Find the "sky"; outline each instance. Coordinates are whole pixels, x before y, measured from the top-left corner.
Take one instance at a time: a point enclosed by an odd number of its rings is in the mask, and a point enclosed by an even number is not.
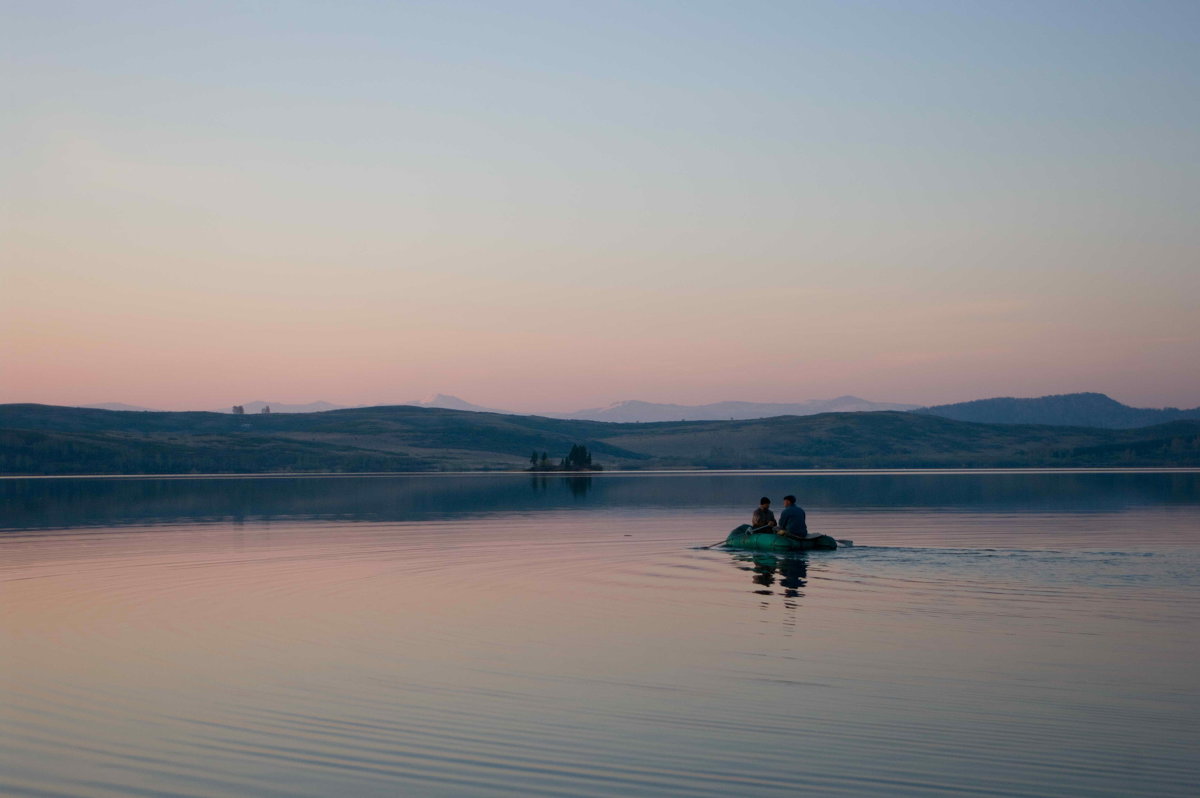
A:
[[[1200,2],[853,2],[569,2],[76,2],[0,0],[0,69],[5,107],[0,132],[0,402],[127,403],[163,409],[207,409],[255,400],[389,405],[443,391],[485,405],[529,412],[574,410],[627,399],[692,404],[729,400],[784,402],[852,394],[875,400],[930,404],[1098,390],[1134,406],[1200,406]]]

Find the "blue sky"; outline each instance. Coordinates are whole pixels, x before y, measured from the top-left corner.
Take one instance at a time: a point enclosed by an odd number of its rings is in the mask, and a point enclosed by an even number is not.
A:
[[[690,403],[731,399],[783,401],[844,394],[918,403],[1099,389],[1137,405],[1200,405],[1199,234],[1193,221],[1200,178],[1200,3],[914,3],[3,3],[3,66],[11,110],[0,130],[6,202],[0,401],[120,401],[179,408],[249,400],[390,402],[442,391],[514,409],[567,409],[629,398]]]

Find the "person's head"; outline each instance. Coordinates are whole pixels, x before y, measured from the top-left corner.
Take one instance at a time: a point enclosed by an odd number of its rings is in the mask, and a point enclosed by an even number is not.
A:
[[[784,506],[791,506],[795,504],[797,499],[792,495],[788,495],[783,498]]]
[[[769,506],[771,502],[769,498],[764,496],[764,497],[760,498],[760,506],[765,507]]]

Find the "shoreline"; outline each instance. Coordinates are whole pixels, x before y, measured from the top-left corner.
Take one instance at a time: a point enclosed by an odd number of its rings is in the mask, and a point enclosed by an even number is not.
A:
[[[553,471],[539,472],[494,470],[365,472],[249,472],[245,473],[107,474],[0,475],[0,480],[110,479],[115,480],[154,479],[174,480],[197,479],[378,478],[403,477],[459,477],[466,476],[592,478],[643,476],[688,476],[709,475],[718,476],[787,475],[810,476],[899,475],[1076,474],[1200,474],[1200,466],[1163,467],[1031,467],[931,468],[829,469],[679,469],[580,471]]]

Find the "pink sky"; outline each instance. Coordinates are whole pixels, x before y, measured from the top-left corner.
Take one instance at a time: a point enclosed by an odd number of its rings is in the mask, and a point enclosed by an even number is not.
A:
[[[13,12],[11,123],[0,132],[6,189],[0,280],[0,401],[81,404],[115,401],[164,409],[208,409],[260,399],[278,402],[397,403],[444,391],[480,404],[526,411],[577,409],[627,399],[693,404],[724,400],[791,401],[851,394],[882,401],[941,403],[993,396],[1099,391],[1136,406],[1200,406],[1200,262],[1197,50],[1185,34],[1195,20],[1186,3],[1139,15],[1107,7],[1062,18],[1056,8],[965,6],[877,9],[840,4],[762,5],[752,14],[682,5],[605,14],[583,5],[471,7],[472,25],[447,5],[415,13],[361,6],[284,17],[268,9],[153,9],[122,4]]]

